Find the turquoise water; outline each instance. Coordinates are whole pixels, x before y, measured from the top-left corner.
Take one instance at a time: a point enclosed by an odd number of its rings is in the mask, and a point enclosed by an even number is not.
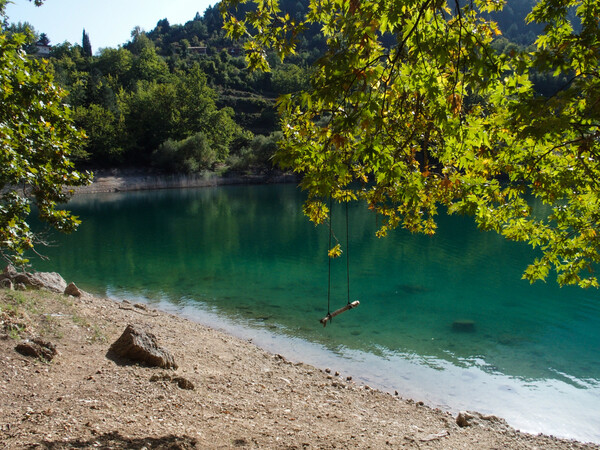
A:
[[[338,317],[324,329],[317,321],[327,313],[327,227],[315,227],[301,213],[302,194],[292,185],[246,186],[108,194],[76,197],[69,207],[84,220],[80,230],[71,236],[55,236],[57,246],[43,250],[50,261],[35,261],[35,269],[56,271],[89,291],[118,298],[138,298],[193,317],[253,340],[264,347],[316,365],[332,365],[364,382],[453,410],[472,409],[501,415],[517,428],[600,442],[600,292],[557,286],[552,280],[532,286],[519,278],[533,255],[529,248],[477,230],[468,217],[440,217],[440,229],[434,237],[416,236],[400,230],[383,239],[375,239],[376,217],[358,204],[350,207],[350,250],[351,300],[361,300],[361,306]],[[346,260],[341,258],[333,262],[332,310],[346,304]],[[345,224],[341,208],[334,212],[334,232],[345,243]],[[452,323],[463,320],[474,322],[473,330],[457,330]]]

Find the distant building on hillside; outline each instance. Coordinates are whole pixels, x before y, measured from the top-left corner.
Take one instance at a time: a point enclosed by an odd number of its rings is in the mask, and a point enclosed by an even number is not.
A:
[[[51,46],[47,44],[43,44],[39,42],[38,41],[35,45],[36,50],[36,56],[40,56],[42,57],[49,56],[52,48]]]

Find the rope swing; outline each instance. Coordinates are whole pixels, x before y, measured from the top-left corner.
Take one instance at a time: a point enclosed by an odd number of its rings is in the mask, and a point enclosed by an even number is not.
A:
[[[325,327],[329,321],[330,323],[334,317],[344,312],[359,306],[360,302],[357,300],[353,302],[350,302],[350,286],[349,263],[349,230],[348,207],[348,201],[345,204],[346,228],[346,253],[347,303],[344,307],[340,308],[333,312],[330,311],[331,297],[331,260],[335,257],[330,254],[328,256],[328,278],[327,315],[319,321]],[[330,196],[329,208],[330,212],[329,229],[329,249],[331,249],[333,233],[332,230],[332,217],[333,215],[332,200]]]

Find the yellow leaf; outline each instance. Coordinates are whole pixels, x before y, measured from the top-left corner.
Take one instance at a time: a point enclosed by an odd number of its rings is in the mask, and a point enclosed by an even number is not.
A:
[[[337,244],[337,245],[328,251],[328,257],[331,258],[336,258],[340,256],[341,256],[342,252],[340,244]]]

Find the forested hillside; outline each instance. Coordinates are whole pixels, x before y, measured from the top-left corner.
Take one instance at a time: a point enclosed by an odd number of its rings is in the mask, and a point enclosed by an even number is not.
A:
[[[243,42],[234,42],[226,38],[218,4],[184,24],[171,24],[165,19],[159,20],[155,28],[149,32],[136,28],[132,31],[131,40],[118,48],[101,49],[92,54],[93,37],[83,32],[81,44],[53,44],[49,59],[54,67],[56,80],[69,91],[68,102],[73,107],[76,123],[88,136],[85,146],[77,155],[78,165],[94,167],[150,167],[173,172],[195,172],[205,170],[226,170],[261,172],[273,170],[271,160],[279,135],[275,101],[279,95],[307,88],[311,64],[321,56],[325,49],[325,41],[318,27],[304,34],[296,54],[281,64],[274,56],[270,57],[272,72],[249,72],[244,56]],[[497,43],[498,51],[509,52],[532,43],[541,27],[526,24],[524,19],[536,0],[511,0],[501,13],[495,13],[492,18],[497,21],[502,31]],[[536,79],[540,93],[551,94],[562,83],[545,74],[538,74]],[[284,0],[281,8],[292,16],[306,12],[306,2],[299,0]],[[393,35],[385,40],[391,47],[396,43]],[[47,43],[49,38],[43,34],[36,37]],[[15,32],[25,24],[12,25]],[[29,44],[29,50],[35,53],[35,45]]]

